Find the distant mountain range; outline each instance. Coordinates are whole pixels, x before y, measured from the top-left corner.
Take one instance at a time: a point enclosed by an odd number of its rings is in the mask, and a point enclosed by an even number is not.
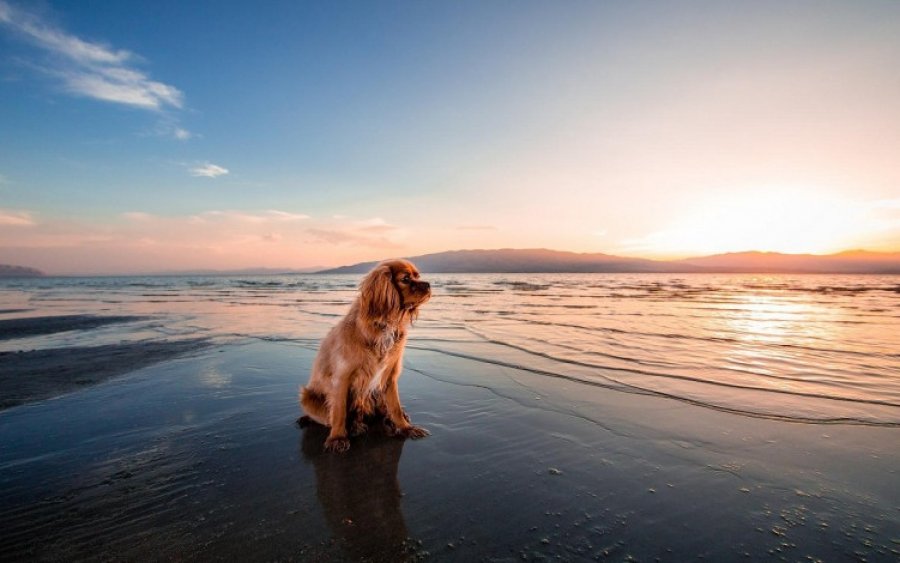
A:
[[[825,273],[900,274],[900,253],[886,253],[857,250],[828,255],[790,254],[751,251],[669,261],[626,257],[597,253],[579,253],[541,249],[501,249],[497,250],[458,250],[408,257],[421,271],[432,273]],[[356,274],[368,272],[378,262],[372,261],[324,270],[317,273],[328,274]]]
[[[821,273],[844,274],[900,274],[900,252],[875,252],[856,250],[827,255],[797,254],[750,251],[668,261],[618,256],[601,253],[579,253],[542,249],[497,249],[493,250],[457,250],[409,257],[423,272],[430,273]],[[309,268],[300,269],[284,268],[249,268],[237,270],[203,270],[157,272],[149,275],[237,276],[315,273],[320,274],[360,274],[370,271],[378,262],[370,261],[331,269]],[[0,278],[43,277],[45,273],[35,268],[0,264]]]
[[[14,277],[18,278],[25,277],[43,277],[45,274],[39,270],[32,268],[20,266],[0,264],[0,278],[7,278]]]
[[[827,255],[797,254],[787,254],[772,252],[748,252],[732,253],[682,260],[685,264],[702,267],[708,270],[724,272],[773,273],[870,273],[893,274],[900,273],[900,252],[873,252],[862,250],[855,250]]]

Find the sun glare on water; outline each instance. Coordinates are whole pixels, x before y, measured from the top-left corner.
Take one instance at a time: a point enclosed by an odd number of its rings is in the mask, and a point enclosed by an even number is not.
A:
[[[657,252],[668,254],[690,253],[707,254],[753,250],[789,253],[805,253],[822,254],[844,250],[853,244],[854,236],[864,228],[863,213],[852,202],[812,192],[782,189],[766,189],[744,193],[725,199],[716,199],[700,205],[670,229],[655,234],[649,242]]]

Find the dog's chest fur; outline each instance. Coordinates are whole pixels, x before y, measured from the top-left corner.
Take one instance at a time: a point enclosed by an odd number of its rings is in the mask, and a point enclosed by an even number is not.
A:
[[[383,358],[394,346],[399,339],[400,336],[397,330],[390,327],[386,327],[380,332],[379,336],[375,339],[374,345],[379,358]]]
[[[373,343],[373,347],[379,360],[376,368],[370,379],[364,386],[367,393],[371,394],[379,392],[384,386],[384,380],[390,367],[388,355],[391,350],[401,342],[402,334],[398,330],[391,327],[384,327],[375,339]]]

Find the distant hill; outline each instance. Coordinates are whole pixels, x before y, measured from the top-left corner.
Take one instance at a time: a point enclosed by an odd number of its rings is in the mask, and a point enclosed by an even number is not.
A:
[[[32,268],[20,266],[0,264],[0,278],[7,278],[14,277],[18,278],[31,277],[42,277],[46,275],[42,271]]]
[[[704,268],[683,264],[674,266],[668,262],[622,257],[599,253],[579,253],[541,249],[501,249],[497,250],[461,250],[416,256],[408,258],[423,272],[442,273],[475,273],[479,272],[502,273],[551,273],[555,272],[584,273],[665,272],[679,271],[684,272],[702,271]],[[319,273],[335,274],[368,272],[378,262],[372,261],[326,270]]]
[[[900,253],[882,253],[859,250],[829,255],[789,254],[763,252],[741,252],[671,261],[650,260],[597,253],[578,253],[541,249],[500,249],[496,250],[459,250],[409,257],[422,272],[437,273],[835,273],[900,274]],[[379,262],[372,261],[319,271],[323,274],[358,274],[367,272]]]

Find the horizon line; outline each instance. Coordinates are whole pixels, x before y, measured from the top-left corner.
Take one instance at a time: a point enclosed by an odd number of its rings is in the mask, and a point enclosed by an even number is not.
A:
[[[614,254],[601,251],[581,252],[540,247],[522,248],[505,247],[501,248],[469,248],[445,250],[408,256],[388,256],[376,259],[359,261],[332,266],[287,266],[279,267],[257,266],[243,266],[231,268],[205,268],[174,270],[123,271],[87,272],[54,272],[20,264],[0,264],[2,266],[35,270],[41,273],[39,277],[121,277],[144,276],[150,277],[183,276],[216,276],[239,275],[243,272],[248,275],[314,274],[397,258],[411,259],[442,254],[462,252],[540,251],[569,254],[584,256],[600,254],[617,258],[663,263],[672,262],[676,263],[722,256],[747,254],[826,258],[846,254],[866,254],[885,255],[900,254],[900,250],[869,250],[861,248],[848,249],[822,254],[810,252],[802,253],[793,253],[764,250],[751,250],[731,251],[695,256],[688,256],[677,258],[652,258]],[[786,272],[748,271],[745,269],[731,273],[790,273]],[[676,273],[728,273],[727,272],[671,272]],[[2,276],[9,280],[18,276]]]

